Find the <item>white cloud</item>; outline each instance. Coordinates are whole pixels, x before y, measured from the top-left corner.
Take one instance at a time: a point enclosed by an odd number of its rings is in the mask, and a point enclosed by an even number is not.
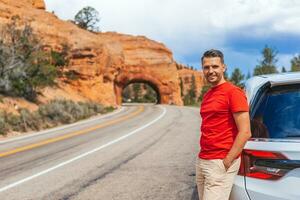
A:
[[[72,19],[78,11],[85,6],[89,5],[97,9],[100,13],[102,19],[100,24],[103,31],[115,31],[138,35],[145,35],[152,38],[160,40],[178,40],[187,42],[189,44],[197,43],[204,47],[216,44],[222,44],[228,34],[232,31],[246,27],[253,28],[244,33],[251,35],[271,34],[275,32],[288,32],[300,34],[300,18],[299,14],[300,6],[300,1],[287,0],[217,0],[213,1],[205,0],[110,0],[88,0],[84,1],[80,0],[67,1],[57,0],[45,0],[47,9],[50,11],[54,10],[57,15],[63,19]]]
[[[208,0],[100,0],[68,0],[45,0],[47,10],[54,11],[61,19],[72,19],[79,10],[85,6],[91,6],[95,8],[99,11],[101,18],[100,27],[102,31],[114,31],[136,35],[144,35],[150,38],[164,43],[173,51],[176,57],[184,59],[186,55],[200,53],[206,49],[217,48],[226,50],[225,54],[232,54],[238,55],[239,53],[231,50],[226,44],[227,39],[234,33],[242,36],[251,38],[268,37],[282,33],[300,35],[300,1],[296,0],[216,0],[212,1]],[[246,53],[242,56],[240,52],[241,61],[247,59],[251,64],[258,53],[251,55]],[[289,58],[283,56],[282,60]],[[257,52],[262,51],[259,48]]]

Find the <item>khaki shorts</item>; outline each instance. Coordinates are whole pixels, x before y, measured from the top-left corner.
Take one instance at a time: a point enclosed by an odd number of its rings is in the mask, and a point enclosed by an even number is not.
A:
[[[228,200],[232,187],[234,179],[239,169],[240,165],[240,158],[236,159],[232,164],[226,172],[222,159],[216,159],[208,160],[197,158],[196,169],[196,181],[198,190],[199,200]]]

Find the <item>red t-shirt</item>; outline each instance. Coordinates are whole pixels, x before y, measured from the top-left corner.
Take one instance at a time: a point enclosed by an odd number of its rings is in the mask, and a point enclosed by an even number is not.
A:
[[[246,97],[244,91],[239,88],[228,82],[225,82],[210,89],[204,96],[203,101],[201,105],[200,113],[202,118],[201,133],[200,145],[201,149],[199,153],[199,158],[206,159],[224,159],[231,148],[236,137],[238,132],[232,113],[244,111],[248,112],[249,108]]]

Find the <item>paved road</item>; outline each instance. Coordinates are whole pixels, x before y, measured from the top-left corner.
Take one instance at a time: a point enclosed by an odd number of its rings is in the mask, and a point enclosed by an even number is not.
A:
[[[0,200],[13,199],[64,199],[127,200],[154,199],[183,200],[190,199],[195,200],[197,196],[194,178],[194,166],[196,154],[198,150],[199,122],[198,108],[181,107],[160,105],[126,105],[114,114],[95,118],[69,126],[63,127],[38,134],[31,135],[19,139],[15,139],[5,142],[0,142]]]

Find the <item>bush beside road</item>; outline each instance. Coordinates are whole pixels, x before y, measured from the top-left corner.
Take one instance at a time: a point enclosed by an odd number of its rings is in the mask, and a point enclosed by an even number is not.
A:
[[[70,100],[60,100],[56,99],[49,102],[48,104],[42,105],[36,111],[32,112],[25,108],[19,108],[19,115],[14,114],[3,111],[0,112],[0,135],[6,135],[10,132],[18,132],[37,131],[48,128],[51,128],[59,125],[73,123],[80,120],[85,119],[94,115],[107,113],[112,111],[115,109],[112,107],[105,107],[99,104],[92,102],[74,102]]]

